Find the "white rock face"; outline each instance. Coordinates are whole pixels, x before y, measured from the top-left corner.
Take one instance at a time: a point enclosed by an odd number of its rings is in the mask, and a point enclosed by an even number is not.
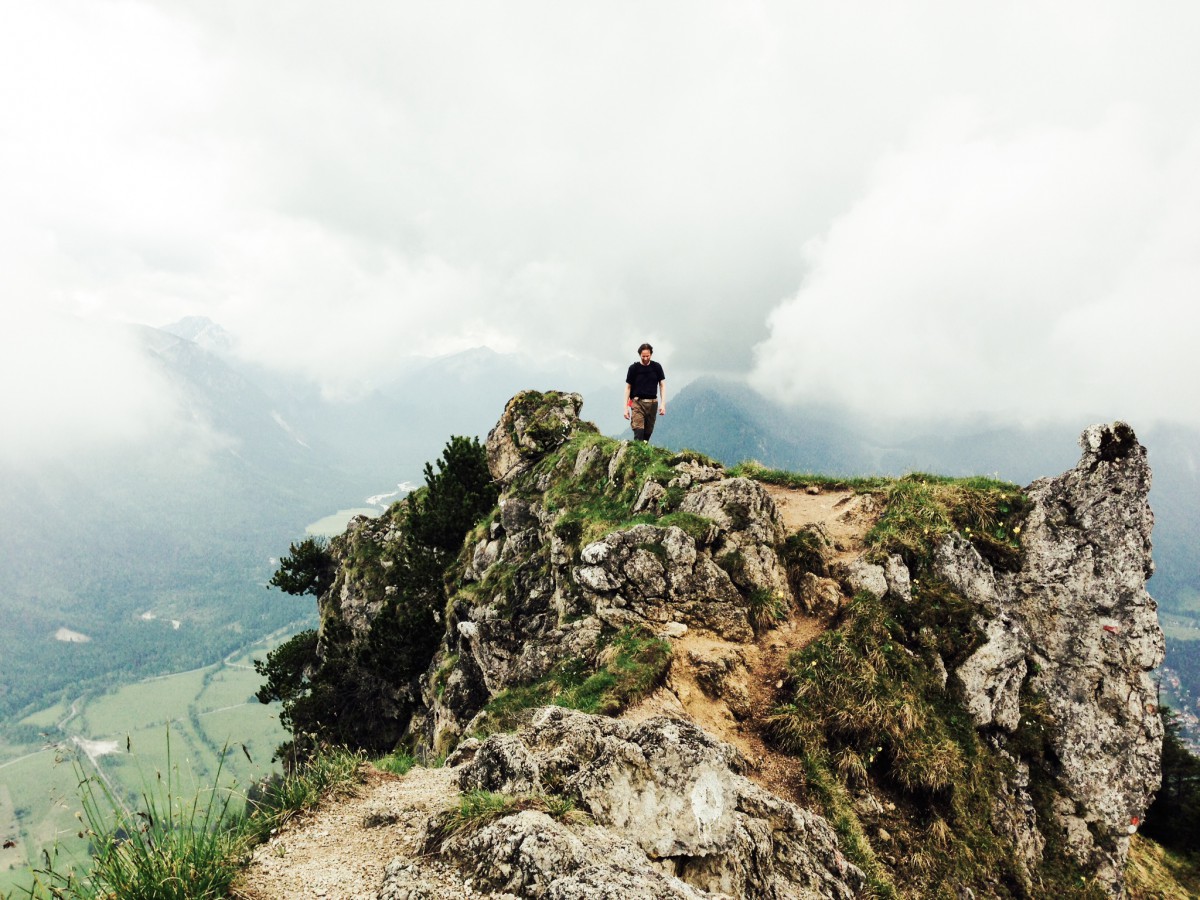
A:
[[[561,826],[537,820],[556,847],[552,868],[538,862],[549,858],[527,836],[518,822],[509,823],[494,836],[469,843],[475,872],[497,888],[512,891],[519,882],[523,896],[616,896],[612,894],[565,893],[567,883],[598,891],[597,879],[619,876],[637,896],[852,898],[864,884],[863,874],[843,857],[832,829],[822,818],[767,793],[736,771],[742,764],[737,752],[688,722],[659,717],[635,724],[548,706],[518,735],[494,735],[483,742],[458,776],[461,788],[518,793],[545,793],[552,788],[577,800],[597,825],[574,838]],[[516,845],[529,847],[518,861],[512,854]],[[601,829],[607,842],[589,847]],[[534,881],[542,892],[529,892]],[[661,878],[665,867],[674,877]]]
[[[853,561],[847,566],[844,577],[853,593],[865,592],[882,599],[888,592],[888,585],[885,571],[882,566],[870,563],[860,558]]]
[[[1128,848],[1127,827],[1134,817],[1142,817],[1160,780],[1162,728],[1150,671],[1164,659],[1164,641],[1153,600],[1146,591],[1146,581],[1152,573],[1151,544],[1152,515],[1148,502],[1151,477],[1144,450],[1127,424],[1091,427],[1080,437],[1084,453],[1076,468],[1057,478],[1038,481],[1029,490],[1035,504],[1023,537],[1026,561],[1008,589],[1015,616],[1031,639],[1032,660],[1040,670],[1031,680],[1032,687],[1045,695],[1057,725],[1051,742],[1061,761],[1061,784],[1076,805],[1061,814],[1077,857],[1097,865],[1099,878],[1119,892]],[[1121,623],[1116,634],[1102,627],[1107,619]]]
[[[680,528],[639,525],[612,533],[582,549],[580,565],[573,568],[574,581],[584,590],[583,596],[601,620],[617,628],[641,622],[664,624],[671,621],[706,629],[732,640],[747,641],[753,637],[746,604],[729,575],[712,561],[709,555],[698,552],[695,540]]]
[[[1020,690],[1027,673],[1026,650],[1016,629],[1003,619],[998,618],[986,623],[987,642],[967,659],[955,674],[964,690],[968,709],[979,726],[996,725],[1009,732],[1016,731],[1020,721]]]
[[[1154,604],[1145,587],[1152,570],[1150,538],[1153,518],[1147,501],[1151,478],[1144,450],[1127,424],[1087,428],[1080,440],[1084,453],[1077,467],[1056,478],[1037,481],[1027,490],[1034,505],[1024,525],[1020,571],[995,573],[964,538],[952,534],[935,549],[935,572],[992,616],[984,625],[987,641],[953,674],[965,690],[968,706],[979,726],[1012,731],[1020,724],[1020,686],[1044,697],[1052,727],[1047,731],[1058,765],[1056,810],[1070,850],[1116,897],[1121,894],[1130,822],[1143,816],[1160,781],[1162,730],[1150,671],[1163,661],[1164,643]]]

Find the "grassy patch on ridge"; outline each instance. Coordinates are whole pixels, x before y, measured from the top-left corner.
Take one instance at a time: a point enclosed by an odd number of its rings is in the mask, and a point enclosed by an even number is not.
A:
[[[485,707],[483,719],[475,734],[481,737],[495,732],[515,730],[531,709],[548,705],[557,705],[593,714],[614,715],[648,695],[664,678],[671,662],[670,642],[639,630],[627,629],[610,636],[596,663],[577,658],[561,662],[543,679],[528,685],[512,687],[497,694]]]

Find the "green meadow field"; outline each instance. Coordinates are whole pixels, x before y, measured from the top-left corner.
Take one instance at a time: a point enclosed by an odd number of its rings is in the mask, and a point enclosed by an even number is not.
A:
[[[274,749],[289,737],[278,722],[278,707],[262,705],[253,697],[262,680],[253,670],[252,663],[292,635],[288,628],[209,667],[126,685],[103,694],[64,701],[19,720],[16,731],[23,736],[33,733],[30,725],[45,737],[24,743],[0,738],[0,842],[15,844],[0,851],[0,897],[31,884],[31,868],[44,864],[44,853],[57,849],[60,857],[86,862],[87,842],[78,837],[79,777],[101,777],[120,801],[132,808],[144,805],[141,794],[158,790],[159,777],[170,777],[186,803],[199,792],[211,790],[220,772],[220,787],[234,791],[233,810],[242,810],[241,795],[256,781],[279,770],[272,760]]]

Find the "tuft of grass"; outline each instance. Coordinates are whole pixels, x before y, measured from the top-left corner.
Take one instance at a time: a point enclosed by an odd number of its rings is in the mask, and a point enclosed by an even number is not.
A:
[[[1141,835],[1132,837],[1126,871],[1126,896],[1131,900],[1187,900],[1200,896],[1200,859],[1195,855],[1184,855],[1172,852],[1152,840]]]
[[[716,527],[710,519],[689,512],[671,512],[657,518],[652,524],[665,528],[673,526],[678,527],[694,539],[697,544],[702,546],[713,541]]]
[[[293,764],[291,771],[266,783],[247,797],[245,814],[237,827],[255,843],[260,842],[297,814],[314,807],[327,797],[351,791],[364,761],[364,754],[344,748],[317,744],[308,757]]]
[[[821,535],[814,528],[804,528],[793,533],[784,542],[779,554],[794,588],[798,586],[800,577],[807,572],[823,577],[829,577],[829,572],[825,560],[825,547],[827,543]]]
[[[789,611],[790,601],[768,589],[758,588],[751,591],[748,598],[748,607],[750,622],[757,632],[771,627],[786,619]]]
[[[765,467],[756,461],[750,460],[738,464],[728,470],[730,477],[745,477],[759,482],[800,489],[815,487],[825,490],[851,490],[862,493],[878,490],[887,486],[892,479],[881,477],[847,477],[831,476],[809,473],[799,473]]]
[[[402,776],[406,774],[419,763],[416,757],[402,751],[396,751],[373,762],[374,766],[382,771]]]
[[[81,801],[79,838],[87,841],[92,864],[82,869],[60,861],[63,857],[58,846],[44,853],[45,865],[34,871],[34,881],[24,894],[31,900],[213,900],[228,897],[233,880],[253,848],[297,812],[315,805],[328,794],[353,782],[363,758],[346,750],[320,749],[288,775],[255,787],[239,813],[239,796],[231,789],[203,786],[186,777],[172,760],[168,730],[166,770],[144,779],[141,795],[132,805],[114,793],[102,775],[88,775],[82,759],[73,759]],[[212,784],[220,785],[227,745],[220,758]]]
[[[984,642],[984,635],[976,626],[976,610],[970,602],[945,581],[926,575],[913,580],[911,587],[913,603],[893,605],[892,614],[914,649],[919,649],[932,661],[933,654],[939,656],[948,668],[956,669]]]
[[[910,568],[916,570],[932,557],[934,546],[941,537],[952,531],[962,532],[994,566],[1013,568],[1019,565],[1020,524],[1032,504],[1017,485],[980,477],[954,479],[920,473],[914,473],[888,483],[878,491],[884,500],[884,512],[866,537],[866,544],[882,555],[898,553]]]
[[[442,660],[435,673],[432,681],[436,695],[439,699],[443,696],[446,685],[459,660],[459,654],[455,653],[450,653]]]
[[[457,804],[444,810],[435,817],[428,830],[424,851],[435,854],[453,837],[471,834],[502,818],[527,810],[540,811],[560,821],[571,823],[582,823],[588,821],[588,815],[577,808],[571,798],[550,794],[508,794],[477,790],[462,794]]]
[[[800,756],[800,769],[803,786],[838,834],[841,847],[848,859],[864,872],[867,880],[860,897],[876,900],[895,900],[899,895],[889,875],[877,857],[866,836],[847,790],[831,770],[829,758],[824,753],[811,754],[805,753]]]
[[[68,866],[65,871],[57,869],[59,847],[45,853],[45,867],[36,871],[28,896],[84,900],[118,897],[128,900],[202,900],[225,897],[247,851],[248,841],[236,824],[231,790],[184,784],[184,776],[172,760],[168,730],[166,771],[157,771],[152,778],[144,778],[140,798],[131,806],[115,794],[103,774],[88,774],[80,757],[71,762],[78,777],[81,810],[75,815],[80,823],[79,838],[87,840],[92,860],[90,868],[82,872]],[[221,754],[214,781],[219,786],[228,745]]]
[[[895,610],[868,593],[860,593],[846,609],[840,624],[792,656],[789,664],[788,701],[774,710],[765,723],[776,744],[808,761],[809,780],[856,786],[871,784],[935,815],[943,824],[935,832],[949,847],[925,846],[914,838],[910,854],[922,851],[921,867],[906,866],[902,876],[924,889],[942,883],[982,885],[994,870],[1008,875],[1012,864],[991,825],[992,795],[1000,762],[981,740],[962,705],[943,690],[926,660],[906,646],[913,638]],[[844,818],[850,841],[865,841],[850,804],[837,804],[834,796],[832,814]],[[897,826],[894,840],[907,840]],[[827,796],[833,789],[827,784],[820,788]]]

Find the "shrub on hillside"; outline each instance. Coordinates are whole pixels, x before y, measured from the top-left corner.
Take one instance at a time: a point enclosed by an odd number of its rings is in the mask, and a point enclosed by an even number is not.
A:
[[[330,587],[336,574],[336,566],[324,538],[310,537],[298,543],[291,543],[289,553],[281,559],[279,568],[272,577],[269,584],[287,593],[299,596],[309,594],[319,597]]]

